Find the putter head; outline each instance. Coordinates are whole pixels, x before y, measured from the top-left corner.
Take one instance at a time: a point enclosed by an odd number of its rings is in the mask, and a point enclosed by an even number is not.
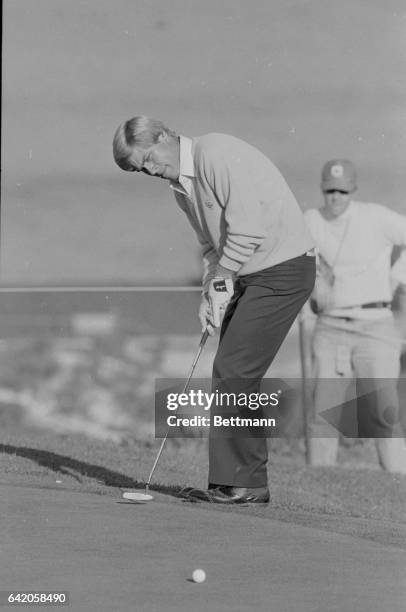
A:
[[[122,496],[124,500],[125,499],[136,503],[143,503],[154,500],[153,496],[147,493],[143,493],[138,491],[125,491]]]

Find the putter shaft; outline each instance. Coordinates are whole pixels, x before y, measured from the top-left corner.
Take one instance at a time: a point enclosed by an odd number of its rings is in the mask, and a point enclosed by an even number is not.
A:
[[[182,393],[186,392],[202,351],[205,344],[209,335],[208,329],[206,328],[201,337],[198,348],[185,384],[183,388]],[[166,432],[165,436],[162,441],[153,465],[147,481],[145,485],[145,491],[147,495],[151,481],[153,475],[161,455],[167,439],[170,429],[169,427]]]

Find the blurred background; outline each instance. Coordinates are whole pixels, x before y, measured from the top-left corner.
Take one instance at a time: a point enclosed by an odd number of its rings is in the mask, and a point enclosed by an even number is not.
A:
[[[18,285],[91,284],[189,284],[201,276],[194,236],[165,182],[124,173],[113,164],[110,141],[119,122],[139,113],[162,119],[177,132],[192,136],[214,131],[236,134],[261,149],[279,166],[303,208],[320,205],[319,178],[321,165],[329,158],[350,157],[359,168],[359,198],[382,203],[406,213],[404,168],[406,159],[405,55],[406,13],[403,0],[272,0],[206,0],[202,3],[195,0],[74,0],[4,0],[3,4],[2,195],[1,283]]]
[[[195,237],[165,182],[122,172],[112,162],[111,141],[117,125],[123,120],[141,113],[161,119],[178,132],[192,137],[211,131],[230,133],[250,142],[270,157],[282,171],[303,209],[320,205],[319,175],[325,160],[345,156],[355,162],[359,173],[359,199],[380,202],[406,215],[404,166],[406,159],[406,7],[402,0],[272,0],[204,0],[114,0],[3,0],[2,192],[0,280],[0,399],[4,424],[25,421],[66,431],[82,431],[102,438],[152,434],[154,377],[185,376],[201,333],[196,318],[198,291],[156,291],[161,286],[197,287],[201,272]],[[295,325],[272,370],[274,376],[300,377],[298,331]],[[197,374],[208,377],[216,341],[210,341]],[[140,291],[141,286],[154,287],[150,292]]]

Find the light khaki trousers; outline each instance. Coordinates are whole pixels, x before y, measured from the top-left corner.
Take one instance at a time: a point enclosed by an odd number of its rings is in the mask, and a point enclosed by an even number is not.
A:
[[[354,437],[374,437],[380,465],[389,472],[406,473],[406,447],[399,421],[399,399],[396,385],[400,368],[400,344],[392,313],[387,318],[375,321],[348,320],[325,316],[319,316],[312,339],[312,355],[314,387],[313,410],[309,424],[309,460],[311,465],[335,465],[339,440],[337,428],[333,427],[321,414],[327,410],[334,415],[341,410],[339,431]]]

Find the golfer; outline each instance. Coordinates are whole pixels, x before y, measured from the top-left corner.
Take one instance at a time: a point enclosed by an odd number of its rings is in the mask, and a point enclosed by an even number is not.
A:
[[[259,151],[242,140],[228,135],[213,133],[191,139],[175,133],[160,121],[144,116],[137,116],[121,124],[115,134],[113,144],[114,160],[125,171],[143,173],[168,180],[178,204],[186,214],[200,242],[204,266],[203,289],[199,315],[203,330],[209,325],[220,330],[220,340],[213,367],[213,390],[250,394],[258,391],[262,380],[301,308],[311,294],[315,277],[315,258],[312,249],[314,245],[300,209],[286,182],[272,162]],[[245,434],[218,436],[210,434],[209,449],[209,483],[207,495],[212,502],[220,503],[269,502],[267,474],[267,445],[265,437],[250,437],[249,427]],[[221,415],[222,407],[216,406],[217,413]]]
[[[399,422],[397,384],[400,367],[400,344],[391,307],[393,289],[399,282],[406,283],[406,273],[404,253],[391,270],[391,255],[394,244],[406,248],[406,217],[379,204],[354,201],[352,195],[357,187],[356,168],[350,160],[336,159],[326,163],[322,169],[321,186],[324,202],[324,207],[306,211],[305,218],[317,248],[317,278],[311,302],[318,317],[312,341],[314,376],[316,380],[313,418],[310,426],[309,457],[311,465],[335,465],[338,447],[338,432],[319,414],[327,409],[344,404],[349,398],[349,389],[353,378],[357,379],[358,406],[355,420],[351,419],[351,406],[346,406],[341,423],[354,422],[356,430],[347,432],[354,437],[374,438],[381,466],[387,471],[406,473],[406,449]]]

